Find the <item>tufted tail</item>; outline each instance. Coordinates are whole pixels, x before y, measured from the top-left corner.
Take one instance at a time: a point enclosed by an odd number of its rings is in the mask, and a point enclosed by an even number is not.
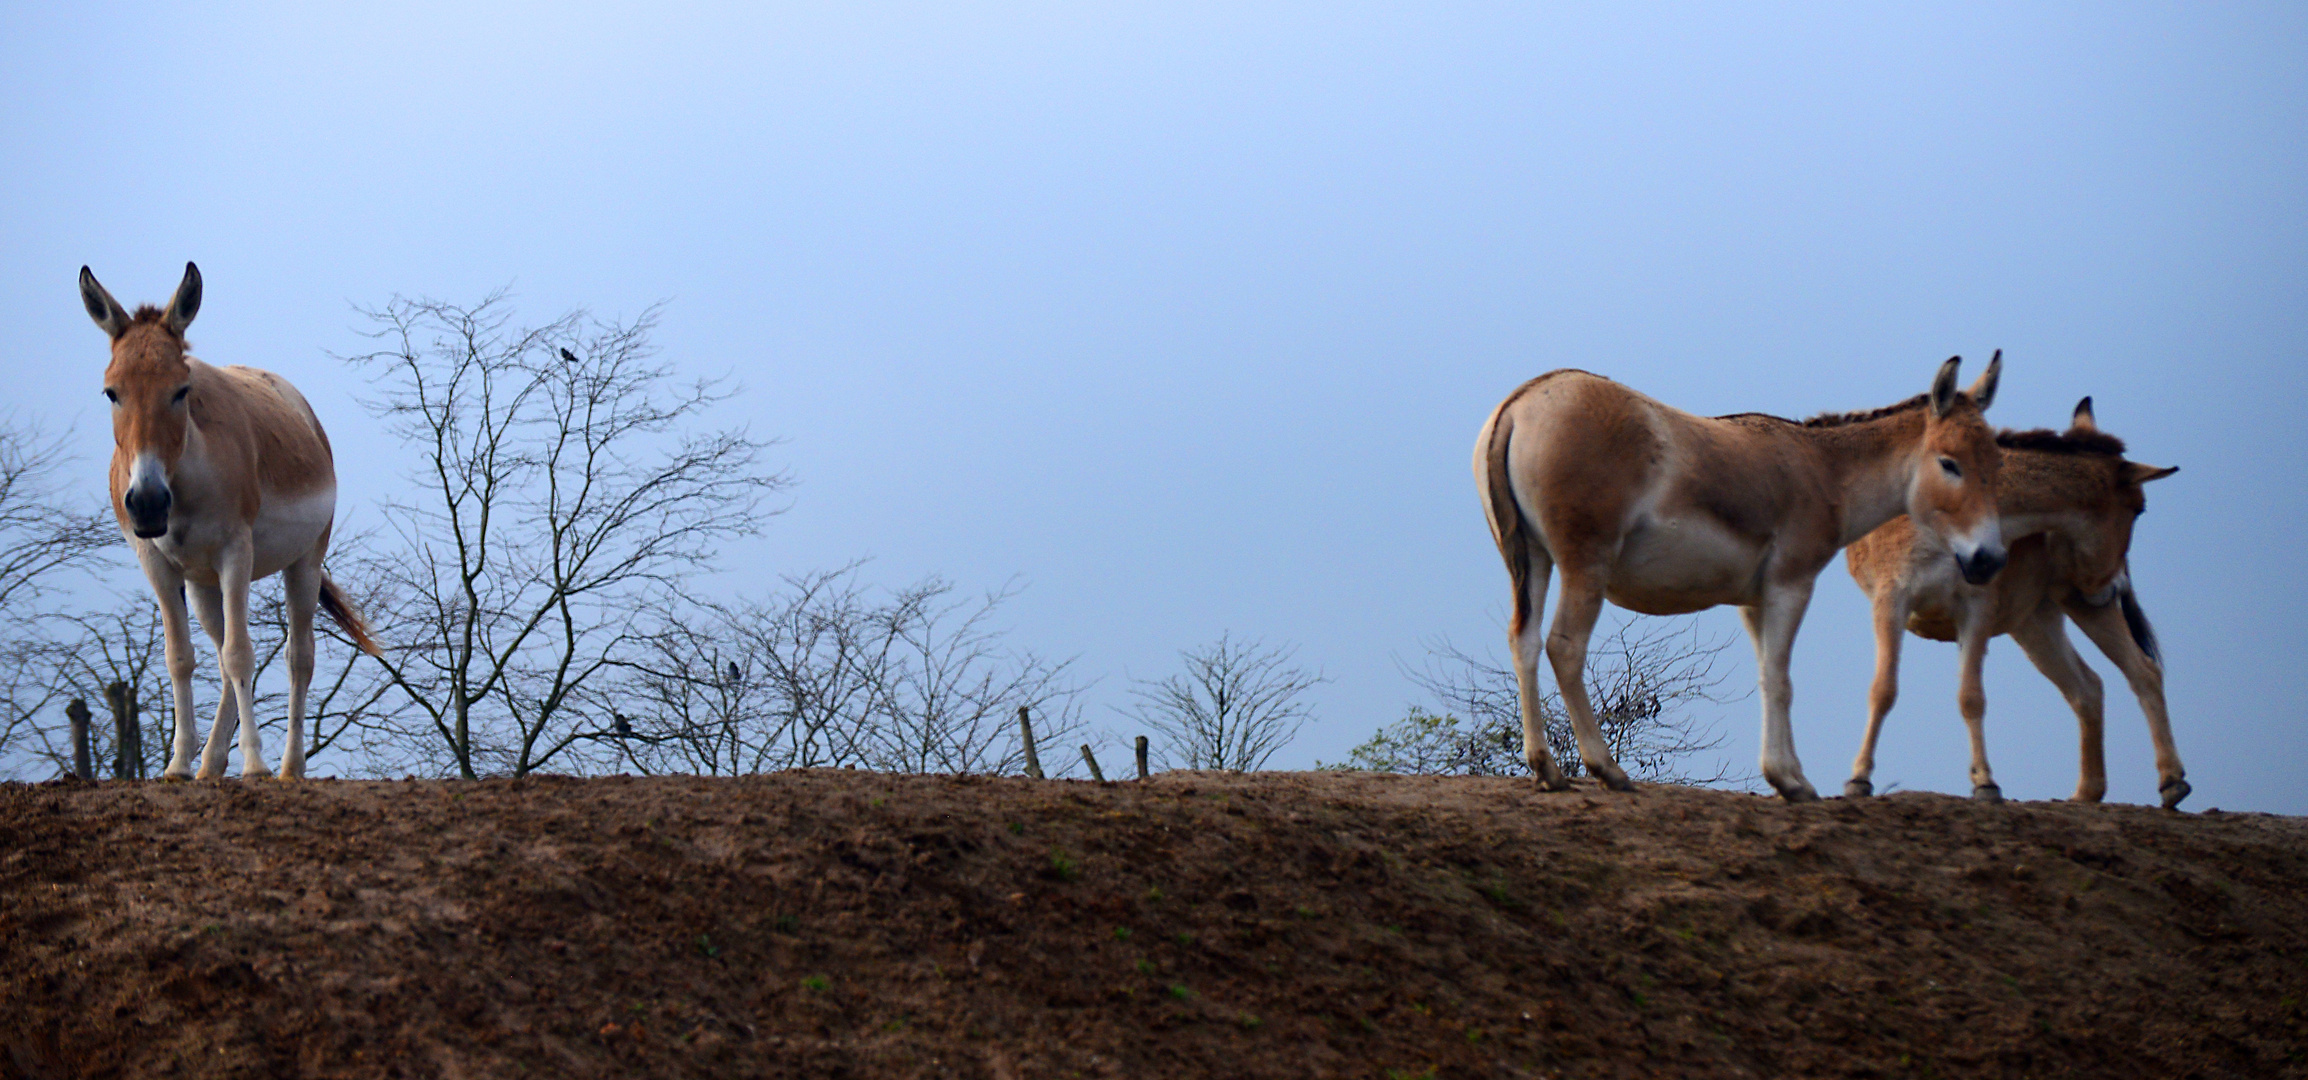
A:
[[[382,657],[381,648],[371,635],[368,625],[351,603],[349,599],[324,569],[321,573],[320,607],[354,642],[362,651],[372,656]]]

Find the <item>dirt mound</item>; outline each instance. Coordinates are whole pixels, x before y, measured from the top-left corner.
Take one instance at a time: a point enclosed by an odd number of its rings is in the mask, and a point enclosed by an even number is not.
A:
[[[2302,1076],[2308,1065],[2308,820],[2241,814],[2178,815],[2136,807],[1976,803],[1920,793],[1792,807],[1758,797],[1679,789],[1541,794],[1526,782],[1321,774],[1169,774],[1139,785],[815,772],[746,779],[0,785],[0,1077],[690,1075],[885,1076]]]

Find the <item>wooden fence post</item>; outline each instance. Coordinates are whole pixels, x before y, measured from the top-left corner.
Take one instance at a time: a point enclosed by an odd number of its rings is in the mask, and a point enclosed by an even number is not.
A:
[[[1025,769],[1027,776],[1036,779],[1044,779],[1044,773],[1040,764],[1031,727],[1028,706],[1019,706],[1017,713],[1026,762]]]
[[[105,694],[116,728],[114,774],[117,779],[143,779],[144,772],[138,702],[134,686],[122,680],[106,686]]]
[[[73,774],[77,779],[88,780],[94,779],[90,743],[90,710],[83,699],[73,697],[66,708],[73,749]]]
[[[1083,758],[1087,764],[1095,781],[1101,782],[1105,780],[1099,765],[1094,756],[1090,744],[1081,744],[1080,751]]]
[[[1135,754],[1138,780],[1143,781],[1149,779],[1148,756],[1148,736],[1141,735],[1136,737],[1135,744]]]

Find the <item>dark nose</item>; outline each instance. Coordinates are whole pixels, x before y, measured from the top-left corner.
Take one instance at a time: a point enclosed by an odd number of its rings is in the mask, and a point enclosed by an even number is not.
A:
[[[1958,558],[1959,567],[1965,580],[1972,585],[1984,585],[1990,582],[2007,561],[2006,551],[1999,549],[1980,548],[1968,559]]]
[[[172,504],[172,496],[166,486],[132,487],[124,497],[123,502],[130,518],[135,536],[148,539],[160,537],[167,532],[168,512]]]

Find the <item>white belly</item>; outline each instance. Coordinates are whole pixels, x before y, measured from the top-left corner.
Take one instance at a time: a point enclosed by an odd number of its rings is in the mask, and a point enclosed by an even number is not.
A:
[[[280,571],[312,552],[333,521],[335,490],[330,486],[294,498],[266,497],[252,528],[253,565],[252,579],[265,577]]]
[[[1611,570],[1607,596],[1620,606],[1648,614],[1679,614],[1725,604],[1750,604],[1758,602],[1764,550],[1716,524],[1711,518],[1695,517],[1647,517],[1628,532]]]

